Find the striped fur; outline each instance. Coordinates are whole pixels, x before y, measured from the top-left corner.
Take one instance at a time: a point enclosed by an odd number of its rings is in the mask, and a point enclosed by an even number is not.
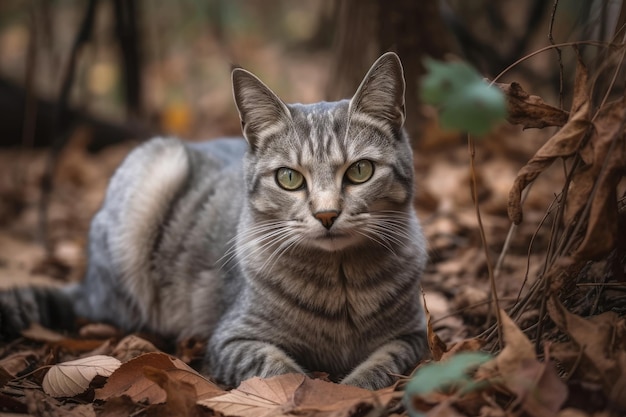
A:
[[[323,371],[336,381],[373,389],[391,384],[397,375],[407,373],[427,352],[424,318],[418,285],[426,260],[425,242],[413,208],[413,155],[402,125],[404,121],[404,79],[397,55],[386,53],[376,62],[351,100],[308,105],[283,103],[269,88],[247,71],[237,68],[233,73],[233,90],[246,140],[222,140],[189,146],[173,139],[155,139],[132,151],[112,179],[102,208],[93,220],[90,234],[89,265],[85,283],[64,292],[75,313],[92,319],[111,322],[130,330],[139,328],[179,338],[195,335],[207,338],[206,373],[231,386],[251,376],[267,377],[281,373]],[[350,181],[346,174],[352,164],[365,159],[373,164],[373,176],[361,184]],[[303,174],[302,187],[289,192],[278,184],[277,171],[285,167]],[[323,213],[334,213],[332,224],[322,222]]]

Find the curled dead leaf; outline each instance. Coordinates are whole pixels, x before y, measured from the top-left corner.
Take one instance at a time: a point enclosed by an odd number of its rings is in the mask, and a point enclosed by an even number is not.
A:
[[[96,355],[58,364],[51,367],[45,376],[42,385],[44,392],[49,395],[55,397],[71,397],[79,394],[87,390],[92,380],[97,376],[109,377],[122,363],[115,358],[103,355]]]
[[[426,314],[427,328],[427,338],[430,352],[432,357],[435,361],[439,361],[443,355],[447,351],[447,347],[446,345],[433,330],[432,322],[432,318],[429,310],[427,304],[425,295],[422,291],[424,305],[424,309]]]
[[[568,196],[565,221],[587,221],[585,236],[573,255],[574,258],[583,260],[594,259],[606,254],[614,247],[617,237],[617,230],[615,226],[618,222],[617,188],[622,178],[626,173],[626,135],[624,131],[626,120],[626,96],[620,100],[609,104],[602,108],[594,121],[594,129],[591,137],[581,151],[581,155],[586,165],[581,168],[574,174]],[[591,197],[590,210],[587,218],[577,219],[584,209]]]
[[[567,122],[569,113],[563,110],[545,103],[541,97],[527,93],[518,83],[514,82],[509,84],[501,83],[494,84],[505,93],[507,108],[507,119],[510,123],[522,125],[525,128],[542,128],[550,126],[562,126]]]
[[[549,166],[558,158],[570,157],[579,151],[588,132],[592,126],[591,119],[591,108],[589,98],[587,69],[579,57],[576,73],[573,102],[568,120],[562,128],[545,143],[519,172],[509,193],[508,208],[508,216],[514,224],[520,224],[523,218],[521,203],[521,195],[524,188],[533,181]]]

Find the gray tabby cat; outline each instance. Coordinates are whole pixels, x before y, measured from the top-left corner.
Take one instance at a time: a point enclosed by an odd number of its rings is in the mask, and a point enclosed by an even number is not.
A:
[[[220,140],[194,145],[171,139],[153,139],[131,152],[112,178],[102,207],[93,220],[90,232],[88,271],[84,283],[63,290],[37,289],[15,291],[0,307],[0,329],[6,335],[37,319],[45,324],[68,320],[75,314],[96,321],[108,321],[129,330],[141,329],[180,339],[196,335],[208,339],[205,372],[227,385],[235,385],[252,376],[266,377],[293,372],[325,371],[337,382],[375,389],[390,385],[399,374],[407,374],[428,351],[418,280],[426,262],[425,242],[413,208],[413,153],[402,127],[405,118],[403,70],[396,54],[386,53],[375,62],[351,100],[307,105],[284,103],[254,75],[240,68],[232,73],[234,95],[246,140]]]

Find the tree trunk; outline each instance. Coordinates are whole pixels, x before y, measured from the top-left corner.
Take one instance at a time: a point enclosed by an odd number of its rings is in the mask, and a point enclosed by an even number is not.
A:
[[[341,2],[337,9],[338,14],[332,71],[326,95],[329,100],[350,97],[355,91],[368,68],[378,56],[387,51],[395,51],[400,56],[404,67],[406,83],[406,100],[407,116],[406,127],[415,144],[420,138],[422,118],[419,108],[419,79],[423,75],[424,69],[421,62],[425,56],[441,59],[452,50],[453,41],[444,24],[440,14],[437,0],[397,0],[392,2],[379,0],[346,0]]]

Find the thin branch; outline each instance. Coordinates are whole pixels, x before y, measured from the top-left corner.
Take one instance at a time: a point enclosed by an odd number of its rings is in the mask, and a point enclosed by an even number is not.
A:
[[[563,66],[561,49],[558,47],[554,47],[557,54],[559,66],[559,104],[560,108],[563,108],[563,88],[564,82],[563,78],[564,68]],[[549,32],[548,37],[551,45],[555,45],[553,34],[553,29],[556,12],[558,5],[558,0],[555,0],[552,9],[550,22],[549,27]]]
[[[482,220],[478,198],[475,164],[475,146],[472,137],[468,133],[468,148],[470,156],[471,188],[479,229],[485,255],[490,285],[490,299],[492,296],[495,305],[498,334],[499,349],[502,349],[503,345],[501,311],[498,297],[493,268],[493,263],[490,255],[483,223]]]

